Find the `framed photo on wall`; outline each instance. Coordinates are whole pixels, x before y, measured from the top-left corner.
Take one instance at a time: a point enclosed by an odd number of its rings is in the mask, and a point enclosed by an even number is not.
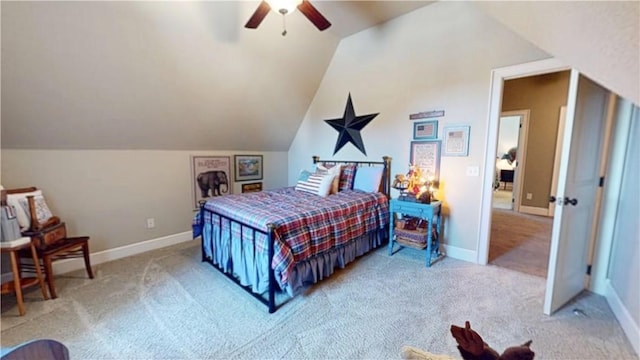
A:
[[[441,144],[441,140],[429,140],[425,141],[412,141],[410,151],[410,163],[418,167],[426,178],[431,177],[435,180],[439,180],[440,158]]]
[[[205,203],[208,198],[232,193],[232,188],[229,184],[231,164],[230,156],[191,156],[192,183],[192,187],[194,202],[194,208],[199,209],[201,205]]]
[[[242,193],[257,192],[263,191],[262,190],[262,182],[255,182],[251,183],[248,183],[242,184]]]
[[[235,169],[235,181],[262,180],[263,176],[263,155],[234,155]]]
[[[429,121],[425,121],[415,122],[414,125],[413,136],[414,140],[424,140],[437,139],[438,121],[436,120]]]
[[[470,126],[450,126],[444,128],[444,145],[443,156],[468,156],[469,146],[469,142]]]

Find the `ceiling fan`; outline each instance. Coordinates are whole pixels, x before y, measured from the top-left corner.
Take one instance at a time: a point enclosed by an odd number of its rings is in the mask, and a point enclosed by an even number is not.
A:
[[[294,11],[296,8],[321,31],[325,30],[331,26],[331,23],[307,0],[263,0],[245,25],[245,28],[256,29],[260,24],[272,8],[276,11],[283,15],[283,30],[282,35],[285,36],[287,32],[284,23],[285,14],[286,15]]]

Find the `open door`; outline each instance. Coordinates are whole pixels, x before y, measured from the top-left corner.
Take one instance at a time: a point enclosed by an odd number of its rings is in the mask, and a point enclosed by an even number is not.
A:
[[[585,289],[587,278],[587,266],[595,208],[596,196],[600,173],[600,157],[606,121],[609,91],[583,76],[575,70],[571,70],[563,143],[558,174],[557,194],[551,196],[550,201],[556,205],[552,234],[546,292],[544,306],[544,313],[550,315]]]
[[[566,105],[561,107],[560,111],[558,127],[558,132],[556,140],[556,146],[554,158],[554,163],[553,176],[550,194],[557,194],[558,182],[558,174],[559,170],[560,158],[562,153],[564,134],[566,115]],[[550,201],[548,209],[548,216],[552,218],[555,214],[556,203]]]

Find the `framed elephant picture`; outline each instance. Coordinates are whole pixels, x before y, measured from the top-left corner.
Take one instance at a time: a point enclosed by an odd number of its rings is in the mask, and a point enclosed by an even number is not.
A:
[[[232,186],[229,181],[231,174],[231,156],[191,156],[192,179],[192,183],[194,206],[196,210],[209,199],[213,197],[220,196],[232,193]]]

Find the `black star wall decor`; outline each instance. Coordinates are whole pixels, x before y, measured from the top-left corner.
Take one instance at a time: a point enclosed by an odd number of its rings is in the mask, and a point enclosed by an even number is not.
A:
[[[339,134],[334,151],[334,155],[345,145],[349,142],[358,148],[362,153],[366,155],[366,151],[361,137],[360,132],[366,125],[376,117],[379,113],[357,116],[355,114],[350,93],[349,93],[347,102],[343,117],[338,119],[323,120],[336,130]]]

